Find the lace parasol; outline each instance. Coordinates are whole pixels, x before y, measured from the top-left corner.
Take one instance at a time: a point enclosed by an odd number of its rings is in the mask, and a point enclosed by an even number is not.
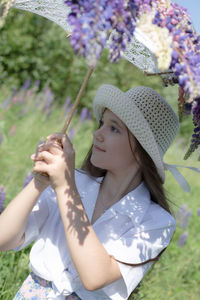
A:
[[[16,0],[14,7],[18,9],[25,10],[37,14],[46,18],[54,22],[63,28],[69,35],[72,30],[67,22],[67,16],[70,10],[64,2],[63,0],[29,0]],[[157,65],[157,60],[154,54],[149,50],[152,47],[151,42],[139,29],[135,29],[135,35],[131,41],[128,45],[126,51],[123,55],[123,57],[140,69],[148,73],[158,73],[159,71]]]

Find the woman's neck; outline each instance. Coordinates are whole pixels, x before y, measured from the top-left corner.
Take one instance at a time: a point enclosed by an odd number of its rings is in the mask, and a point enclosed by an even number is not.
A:
[[[128,193],[136,188],[141,182],[141,175],[139,171],[137,172],[133,175],[133,171],[131,177],[128,173],[126,174],[120,174],[120,176],[117,176],[111,172],[107,171],[107,172],[102,182],[100,187],[99,192],[95,206],[92,219],[92,224],[110,207],[116,203],[124,196]]]
[[[133,190],[141,183],[142,179],[141,173],[139,170],[135,170],[135,172],[127,172],[129,171],[122,173],[121,171],[119,174],[115,174],[109,171],[107,171],[107,172],[102,183],[102,187],[101,188],[102,192],[109,196],[112,199],[116,197],[119,198],[118,200],[123,196]]]

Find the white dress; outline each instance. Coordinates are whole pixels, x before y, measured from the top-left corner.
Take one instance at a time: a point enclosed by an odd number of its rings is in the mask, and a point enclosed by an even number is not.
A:
[[[53,282],[53,293],[49,295],[49,299],[64,299],[74,291],[83,300],[106,300],[110,299],[117,300],[123,300],[128,298],[131,293],[139,283],[152,264],[151,262],[141,266],[134,267],[119,263],[119,267],[123,278],[103,288],[92,292],[85,289],[82,284],[70,257],[67,247],[63,225],[60,216],[55,193],[49,186],[42,194],[35,205],[29,218],[25,234],[25,239],[24,244],[15,250],[20,250],[32,242],[35,241],[30,253],[30,268],[36,275]],[[158,205],[151,201],[149,191],[143,181],[136,189],[126,195],[118,202],[108,209],[93,225],[93,227],[100,241],[110,255],[112,255],[118,260],[132,264],[140,263],[155,257],[165,248],[168,246],[176,226],[175,219],[166,211]],[[89,219],[91,221],[102,177],[94,180],[81,172],[76,171],[76,184]]]

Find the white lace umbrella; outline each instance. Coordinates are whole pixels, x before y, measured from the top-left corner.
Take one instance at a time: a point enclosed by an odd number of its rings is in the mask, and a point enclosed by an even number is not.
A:
[[[14,7],[19,9],[28,11],[37,14],[46,18],[54,22],[63,28],[69,35],[72,31],[70,26],[67,22],[67,16],[70,10],[64,2],[63,0],[16,0]],[[150,40],[140,31],[136,27],[135,33],[135,37],[132,38],[132,40],[127,47],[127,51],[124,53],[123,57],[132,63],[136,66],[143,71],[150,73],[158,73],[159,71],[157,65],[157,60],[154,54],[150,50],[153,46]]]
[[[67,22],[67,16],[70,10],[64,2],[63,0],[16,0],[14,6],[15,8],[28,11],[37,14],[46,18],[54,22],[60,26],[70,35],[71,31],[70,25]],[[152,42],[136,27],[135,35],[127,46],[127,50],[123,55],[123,57],[140,69],[145,72],[155,74],[159,72],[157,65],[157,60],[155,56],[149,49],[153,48]],[[61,132],[66,132],[68,127],[82,95],[84,91],[88,81],[93,71],[94,67],[90,67],[85,79],[82,85],[71,112]],[[108,43],[109,46],[109,40]]]

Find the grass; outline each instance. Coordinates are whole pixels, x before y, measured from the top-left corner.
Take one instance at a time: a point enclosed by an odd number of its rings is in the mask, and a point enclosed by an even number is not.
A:
[[[186,300],[191,299],[195,300],[199,299],[200,287],[200,264],[199,260],[200,252],[199,247],[200,241],[199,230],[200,216],[197,215],[197,210],[200,206],[199,199],[200,190],[198,173],[193,172],[189,170],[181,170],[181,172],[187,179],[192,189],[190,194],[183,192],[174,179],[171,174],[167,174],[165,188],[169,191],[170,199],[174,202],[173,209],[175,213],[182,204],[186,203],[188,207],[192,212],[192,216],[189,223],[189,226],[184,230],[177,226],[177,228],[170,245],[167,250],[162,256],[159,262],[155,264],[153,270],[148,273],[142,282],[140,290],[135,299],[139,300],[144,299],[152,300],[155,299],[163,300],[167,299],[174,300]],[[184,152],[179,147],[179,140],[177,139],[176,143],[170,148],[165,158],[166,162],[172,163],[183,164],[182,158]],[[184,231],[188,231],[188,238],[184,247],[180,248],[176,245],[180,236]],[[196,158],[195,156],[190,159],[190,165],[197,166]]]
[[[170,173],[168,171],[165,187],[169,192],[170,199],[174,202],[173,208],[175,213],[181,205],[186,203],[188,207],[192,211],[192,215],[188,227],[184,230],[189,232],[188,238],[185,244],[181,249],[177,244],[180,235],[185,231],[178,226],[170,245],[159,261],[145,277],[138,292],[133,298],[137,300],[145,299],[150,300],[164,300],[168,299],[173,300],[198,300],[200,293],[200,261],[199,263],[200,252],[199,247],[200,243],[199,230],[200,216],[197,215],[197,209],[200,208],[199,197],[200,193],[199,178],[199,174],[186,169],[180,172],[186,177],[192,188],[192,192],[188,194],[182,191]],[[3,141],[0,147],[0,184],[4,186],[6,190],[6,198],[5,205],[20,191],[23,186],[24,179],[32,168],[32,163],[29,156],[34,152],[38,141],[53,132],[60,131],[63,125],[64,116],[63,107],[58,107],[53,104],[46,112],[42,111],[42,106],[45,102],[45,98],[41,94],[40,106],[36,108],[34,97],[37,93],[33,94],[33,98],[29,97],[25,100],[23,105],[18,103],[14,105],[11,98],[9,107],[0,109],[0,134],[3,134]],[[0,300],[11,300],[29,273],[28,263],[29,247],[17,253],[10,251],[6,253],[0,253]],[[183,156],[187,148],[189,135],[191,134],[191,129],[188,121],[184,121],[184,127],[173,145],[169,150],[165,158],[166,163],[191,165],[196,167],[200,167],[197,155],[193,155],[187,162],[183,161]],[[79,117],[76,116],[72,125],[76,132],[73,142],[76,152],[76,166],[79,167],[83,159],[92,140],[92,133],[94,129],[94,125],[91,121],[79,122]],[[20,116],[20,113],[24,107],[28,107],[28,112]],[[13,126],[16,131],[10,131]],[[169,90],[173,95],[173,90]],[[52,112],[49,117],[48,112]],[[4,100],[1,98],[0,103]]]

